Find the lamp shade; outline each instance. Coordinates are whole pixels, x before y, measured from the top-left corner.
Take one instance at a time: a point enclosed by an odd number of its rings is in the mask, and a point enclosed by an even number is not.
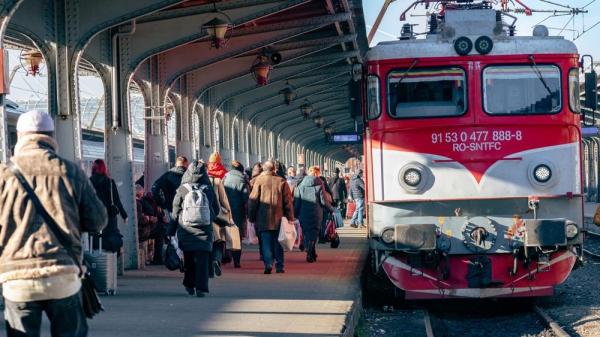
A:
[[[212,46],[218,49],[226,45],[229,39],[228,32],[231,32],[233,26],[231,22],[217,16],[205,24],[205,27],[209,36],[211,37],[212,41]]]

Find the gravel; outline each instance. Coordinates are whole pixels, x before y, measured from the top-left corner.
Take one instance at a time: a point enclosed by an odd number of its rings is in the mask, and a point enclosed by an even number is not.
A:
[[[562,326],[565,331],[573,336],[586,337],[596,337],[600,336],[600,260],[585,257],[585,261],[584,266],[574,270],[566,282],[557,287],[556,296],[542,299],[538,301],[539,306],[545,310],[548,314]],[[600,240],[596,239],[590,239],[583,245],[594,251],[600,252]],[[599,231],[596,227],[594,230]]]

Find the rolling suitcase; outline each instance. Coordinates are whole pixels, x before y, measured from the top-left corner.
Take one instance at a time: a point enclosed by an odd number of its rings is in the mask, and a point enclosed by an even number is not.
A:
[[[353,201],[349,201],[347,205],[346,217],[347,219],[351,219],[356,209],[356,203]]]
[[[108,252],[102,250],[102,238],[100,235],[98,249],[94,251],[93,244],[93,236],[90,235],[88,250],[84,252],[84,260],[87,267],[96,286],[97,292],[104,293],[107,295],[115,295],[117,287],[117,254]]]

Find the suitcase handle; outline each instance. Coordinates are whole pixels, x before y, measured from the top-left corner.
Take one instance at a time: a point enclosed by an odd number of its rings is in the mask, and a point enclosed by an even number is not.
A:
[[[94,234],[90,233],[88,235],[88,241],[89,249],[90,253],[94,254],[93,240],[95,236]],[[98,236],[99,242],[98,253],[101,253],[102,251],[102,232],[99,232],[97,236]]]

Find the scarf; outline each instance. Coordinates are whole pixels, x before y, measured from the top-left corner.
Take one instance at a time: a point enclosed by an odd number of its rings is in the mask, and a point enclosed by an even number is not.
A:
[[[207,167],[208,169],[208,175],[211,177],[222,179],[224,178],[228,171],[225,168],[220,162],[214,162],[212,163],[208,163]]]

